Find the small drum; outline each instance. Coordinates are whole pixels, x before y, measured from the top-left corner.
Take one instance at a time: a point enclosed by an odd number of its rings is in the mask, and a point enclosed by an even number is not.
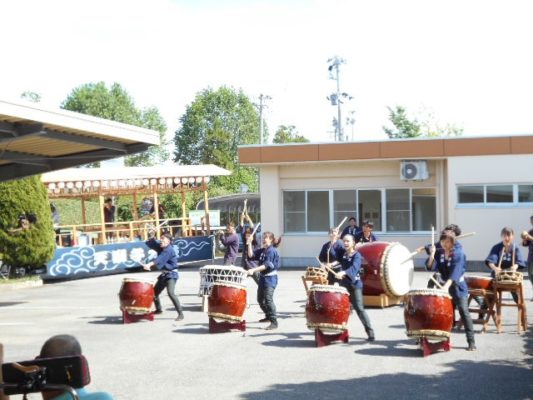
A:
[[[315,281],[320,283],[321,284],[326,284],[327,282],[328,273],[326,269],[325,268],[315,267],[308,267],[306,271],[305,277],[306,279]]]
[[[208,299],[208,315],[211,317],[232,322],[239,322],[243,320],[242,316],[243,316],[246,306],[247,300],[247,294],[246,287],[232,282],[217,281],[212,285],[211,292]]]
[[[125,311],[129,314],[134,315],[141,315],[148,314],[151,310],[154,298],[154,288],[151,282],[128,278],[123,279],[123,280],[119,295],[121,311]]]
[[[516,271],[505,271],[497,273],[494,279],[494,283],[498,286],[515,286],[522,283],[523,279],[523,273]]]
[[[215,282],[221,280],[227,282],[232,282],[238,284],[242,284],[246,281],[247,275],[246,270],[240,267],[232,266],[211,265],[207,265],[199,269],[200,277],[200,283],[199,296],[209,295],[211,292],[211,288]]]
[[[453,324],[454,314],[451,296],[445,291],[438,289],[423,289],[409,291],[406,297],[404,308],[404,316],[406,328],[406,333],[408,337],[422,337],[438,341],[443,341],[450,337]]]
[[[467,284],[469,290],[484,290],[491,291],[493,288],[493,279],[489,277],[473,276],[469,276],[465,275],[465,280]]]
[[[413,260],[404,261],[409,258],[410,254],[409,250],[400,243],[378,242],[370,242],[359,246],[358,250],[364,259],[363,264],[364,274],[362,275],[363,285],[363,294],[374,296],[384,294],[391,296],[404,296],[410,289],[413,280],[414,268]]]
[[[346,329],[350,313],[350,304],[348,291],[344,287],[327,285],[315,285],[311,286],[308,295],[308,299],[306,305],[306,313],[307,325],[309,329],[313,330],[319,328],[322,332],[332,334],[342,332]]]

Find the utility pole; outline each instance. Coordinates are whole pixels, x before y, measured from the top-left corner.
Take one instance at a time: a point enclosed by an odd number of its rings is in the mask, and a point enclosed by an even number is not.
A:
[[[337,141],[344,141],[343,133],[341,113],[341,104],[343,104],[342,97],[352,100],[352,97],[346,93],[340,91],[340,65],[347,63],[345,60],[337,56],[335,56],[328,60],[329,65],[328,70],[330,74],[330,79],[336,80],[336,92],[331,94],[328,98],[333,106],[337,105],[337,123],[335,127],[336,134],[334,139]]]
[[[259,107],[258,105],[259,111],[259,124],[260,128],[259,129],[260,142],[261,146],[263,144],[264,128],[263,112],[263,108],[267,107],[267,105],[263,103],[271,99],[271,97],[267,95],[261,94],[259,96]]]

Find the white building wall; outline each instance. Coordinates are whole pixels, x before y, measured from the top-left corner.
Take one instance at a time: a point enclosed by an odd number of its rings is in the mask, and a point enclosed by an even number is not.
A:
[[[533,213],[533,208],[531,204],[513,205],[457,205],[457,185],[466,184],[533,184],[533,156],[529,155],[503,156],[453,157],[447,160],[447,186],[448,222],[458,224],[464,232],[476,232],[475,236],[462,240],[468,260],[484,260],[493,245],[500,241],[500,231],[505,225],[513,228],[515,232],[515,241],[520,242],[520,232],[526,229],[530,229],[529,218]]]

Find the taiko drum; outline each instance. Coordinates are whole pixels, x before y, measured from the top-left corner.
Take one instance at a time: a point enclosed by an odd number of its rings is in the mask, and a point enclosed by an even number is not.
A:
[[[344,288],[339,286],[321,285],[312,285],[309,291],[306,306],[306,316],[308,328],[313,330],[317,328],[324,332],[337,333],[346,329],[350,313],[350,304],[348,291]]]
[[[208,315],[214,318],[229,321],[239,322],[243,320],[243,315],[246,307],[247,299],[247,292],[245,286],[231,282],[217,281],[212,285],[211,293],[208,298]]]
[[[423,337],[436,340],[444,340],[450,337],[453,324],[453,308],[451,296],[447,292],[437,289],[410,290],[406,296],[404,308],[404,316],[407,336],[412,337]]]
[[[125,311],[133,315],[140,315],[149,313],[151,310],[154,298],[154,288],[151,282],[127,278],[125,278],[122,283],[119,295],[121,311]]]
[[[477,289],[492,290],[493,286],[493,279],[489,277],[473,276],[466,276],[465,274],[465,280],[468,287],[468,289]]]

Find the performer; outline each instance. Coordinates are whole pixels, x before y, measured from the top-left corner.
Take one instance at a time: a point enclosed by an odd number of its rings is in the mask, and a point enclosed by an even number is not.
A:
[[[258,250],[259,246],[256,239],[255,234],[252,236],[253,230],[253,224],[252,227],[248,227],[243,231],[242,236],[242,242],[244,243],[245,247],[242,254],[241,263],[241,267],[246,270],[249,270],[257,267],[257,261],[248,257],[248,253],[246,245],[249,237],[252,237],[252,248],[253,251]],[[260,277],[260,272],[255,272],[252,276],[253,280],[259,285]]]
[[[342,242],[339,238],[339,233],[338,228],[334,227],[329,229],[329,241],[325,243],[322,247],[318,257],[321,262],[327,264],[331,268],[333,268],[333,262],[337,268],[340,268],[340,264],[334,262],[337,260],[337,255],[344,252],[344,250]],[[337,281],[334,275],[331,271],[328,271],[328,284],[331,285]]]
[[[504,227],[501,232],[502,242],[499,243],[493,246],[484,263],[492,270],[490,275],[494,278],[496,274],[505,270],[516,271],[525,268],[526,265],[519,248],[513,241],[514,239],[514,232],[512,228]],[[518,296],[515,292],[511,292],[514,301],[516,304],[518,300]]]
[[[529,280],[533,286],[533,229],[530,230],[522,232],[522,245],[529,248],[527,263]],[[530,218],[530,222],[533,227],[533,214]],[[533,297],[532,300],[533,302]]]
[[[342,233],[341,234],[341,239],[343,239],[345,235],[349,234],[355,237],[356,234],[361,231],[361,227],[357,226],[357,222],[355,217],[351,217],[349,220],[349,225],[343,229]]]
[[[440,236],[440,243],[441,247],[438,251],[435,245],[431,246],[430,255],[427,266],[429,270],[435,262],[436,267],[439,272],[444,283],[442,289],[449,292],[452,297],[455,306],[458,310],[465,329],[468,345],[467,351],[476,351],[473,322],[468,309],[468,288],[464,276],[466,268],[466,256],[461,248],[455,246],[456,241],[456,237],[453,231],[444,230]]]
[[[171,244],[173,239],[170,234],[164,234],[159,242],[152,238],[145,243],[148,247],[156,251],[158,255],[156,259],[146,264],[141,263],[141,266],[148,271],[154,266],[163,272],[158,276],[154,289],[155,294],[154,301],[156,309],[155,313],[158,314],[162,313],[161,303],[159,297],[160,293],[166,288],[168,294],[178,313],[176,321],[180,321],[184,319],[183,310],[178,297],[175,293],[175,286],[179,276],[177,258],[174,248]]]
[[[280,266],[280,258],[277,248],[282,239],[276,239],[271,231],[263,232],[263,240],[261,248],[254,251],[252,247],[252,236],[248,237],[246,242],[248,255],[249,259],[258,261],[259,266],[248,270],[247,272],[251,277],[255,272],[260,272],[260,277],[257,294],[257,300],[262,310],[266,316],[258,322],[270,322],[270,325],[265,329],[270,330],[278,328],[276,309],[273,298],[278,282],[278,277],[277,272]]]
[[[227,226],[226,233],[220,236],[220,241],[225,247],[225,251],[223,265],[234,265],[238,254],[239,244],[238,236],[237,236],[234,223],[230,222]]]
[[[363,243],[374,242],[378,240],[376,236],[373,233],[373,231],[374,223],[370,221],[367,220],[363,222],[363,224],[362,231],[358,232],[355,236],[355,242],[359,244],[359,243]]]
[[[375,335],[371,325],[369,318],[364,308],[363,297],[363,285],[360,274],[362,258],[355,245],[354,236],[347,234],[343,239],[343,243],[344,251],[337,255],[337,263],[341,265],[341,271],[335,274],[336,279],[340,280],[340,285],[346,288],[349,293],[351,303],[364,327],[368,337],[367,341],[375,341]]]

